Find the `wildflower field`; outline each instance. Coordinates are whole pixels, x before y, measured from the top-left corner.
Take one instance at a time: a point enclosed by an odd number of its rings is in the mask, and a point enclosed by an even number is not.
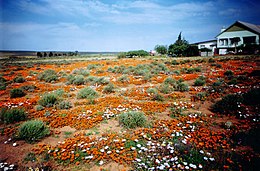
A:
[[[76,61],[72,60],[48,61],[1,61],[0,67],[0,144],[0,170],[40,170],[106,170],[117,171],[138,170],[142,171],[161,170],[256,170],[259,165],[259,124],[260,102],[259,77],[260,73],[259,56],[225,56],[210,58],[154,58],[99,59]]]

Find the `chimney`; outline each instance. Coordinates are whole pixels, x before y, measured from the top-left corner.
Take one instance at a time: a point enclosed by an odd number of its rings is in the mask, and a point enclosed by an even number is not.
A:
[[[221,33],[227,29],[223,26],[221,29]]]

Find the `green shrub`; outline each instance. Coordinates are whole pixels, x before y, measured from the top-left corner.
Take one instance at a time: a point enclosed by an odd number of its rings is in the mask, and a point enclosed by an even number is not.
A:
[[[44,109],[45,108],[41,105],[36,105],[35,109],[37,110],[35,111],[40,111]]]
[[[196,94],[196,96],[199,100],[204,101],[206,100],[207,94],[206,92],[200,92]]]
[[[160,95],[162,94],[157,93],[152,96],[152,100],[160,101],[164,101],[164,99],[165,101],[164,96]]]
[[[124,82],[129,82],[130,79],[129,79],[127,75],[123,75],[119,77],[118,80],[119,81],[123,83]]]
[[[195,80],[194,85],[195,86],[201,86],[205,85],[206,81],[205,82],[205,77],[200,76],[200,77]]]
[[[174,88],[169,84],[164,83],[160,85],[159,88],[160,92],[165,93],[163,94],[168,94],[174,91]]]
[[[94,82],[97,78],[93,76],[88,76],[85,81],[88,82]]]
[[[239,109],[238,104],[239,103],[243,102],[243,97],[241,95],[237,94],[229,94],[225,96],[220,100],[215,103],[211,106],[211,110],[214,112],[224,114],[232,114]]]
[[[126,112],[119,115],[119,123],[123,125],[124,127],[129,128],[143,127],[147,125],[147,119],[143,112],[131,111],[127,112]]]
[[[73,84],[74,80],[75,80],[75,76],[71,74],[66,77],[66,78],[68,82],[66,83],[69,84]]]
[[[164,101],[164,97],[160,94],[156,88],[149,88],[145,91],[152,97],[152,100],[160,101]]]
[[[230,70],[226,70],[228,71],[224,72],[224,76],[231,77],[235,74]]]
[[[46,70],[38,75],[38,79],[42,81],[49,82],[55,81],[59,79],[58,78],[57,73],[53,70],[49,69],[47,70]]]
[[[18,130],[18,136],[19,138],[24,140],[29,143],[32,143],[37,141],[41,139],[50,134],[49,128],[46,127],[43,121],[37,120],[32,120],[23,123]]]
[[[62,88],[58,89],[53,92],[56,96],[61,97],[65,94],[65,93],[64,89],[60,89]]]
[[[173,65],[180,65],[178,64],[180,63],[175,60],[174,60],[170,63]]]
[[[87,67],[88,71],[89,70],[95,69],[101,66],[100,64],[89,64]]]
[[[4,85],[0,84],[0,90],[6,90],[6,85]]]
[[[201,72],[201,67],[198,67],[194,68],[194,71],[197,72]]]
[[[25,120],[27,117],[27,115],[24,109],[22,108],[16,108],[8,109],[2,108],[0,112],[0,116],[1,122],[6,123],[8,124],[17,122]]]
[[[171,107],[170,110],[170,117],[173,118],[179,117],[182,113],[182,111],[185,110],[180,107],[179,108],[175,107]]]
[[[10,90],[10,96],[11,98],[22,97],[26,95],[26,94],[23,90],[19,88],[15,88],[15,89]]]
[[[85,83],[84,76],[82,75],[76,75],[73,81],[73,84],[77,85],[81,85]]]
[[[118,54],[117,57],[118,59],[125,58],[126,58],[127,54],[126,52],[122,52]]]
[[[18,76],[16,77],[12,80],[16,83],[22,83],[26,81],[25,78],[21,77],[22,76]]]
[[[173,86],[176,85],[176,80],[175,79],[171,77],[167,77],[164,81],[165,84],[169,84]]]
[[[89,87],[81,89],[80,89],[78,93],[77,94],[77,98],[80,99],[84,99],[82,98],[89,99],[93,99],[97,97],[98,95],[98,93],[93,89]]]
[[[62,101],[57,105],[58,109],[68,109],[72,108],[72,104],[68,101]]]
[[[108,84],[109,82],[109,78],[107,77],[97,77],[93,82],[93,84],[104,85],[104,84]]]
[[[103,88],[103,92],[106,93],[111,93],[115,92],[115,88],[114,84],[110,83],[108,85]]]
[[[57,95],[54,93],[47,93],[49,94],[44,94],[40,99],[38,102],[40,106],[41,105],[45,107],[51,107],[57,103],[58,99]]]
[[[185,91],[189,91],[189,87],[187,83],[182,82],[178,82],[178,84],[175,90],[183,92]]]
[[[260,103],[260,97],[259,99],[260,95],[260,90],[259,88],[256,88],[252,89],[247,92],[243,94],[244,102],[244,104],[249,105],[259,105]]]
[[[157,94],[158,92],[159,91],[155,88],[148,88],[146,91],[147,93],[152,95],[153,94]]]
[[[0,90],[6,90],[7,81],[4,77],[0,76]]]
[[[79,69],[72,70],[74,71],[71,73],[85,76],[89,76],[90,74],[89,70],[81,68]]]
[[[227,84],[232,85],[236,85],[237,83],[237,78],[233,78],[228,82],[227,83]]]
[[[209,58],[208,62],[211,63],[215,63],[215,60],[213,58]]]
[[[32,92],[37,88],[35,85],[24,85],[26,86],[22,86],[21,88],[23,91],[27,91]]]

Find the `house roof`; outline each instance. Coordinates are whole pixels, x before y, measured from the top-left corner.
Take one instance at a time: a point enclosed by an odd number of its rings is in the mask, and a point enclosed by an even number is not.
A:
[[[213,40],[202,41],[200,42],[192,43],[192,45],[196,45],[204,43],[208,43],[212,42],[213,43],[217,43],[217,40],[215,39]]]
[[[237,21],[234,23],[222,32],[217,35],[216,37],[217,37],[232,27],[236,25],[239,26],[240,26],[252,32],[260,35],[260,25],[257,25],[245,22],[239,21]]]

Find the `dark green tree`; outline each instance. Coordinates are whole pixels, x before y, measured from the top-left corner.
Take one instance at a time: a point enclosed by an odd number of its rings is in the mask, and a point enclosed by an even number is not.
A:
[[[53,53],[51,51],[49,54],[49,57],[52,57],[53,55]]]
[[[176,39],[175,43],[170,45],[168,50],[169,54],[173,54],[172,55],[174,54],[178,56],[183,56],[185,51],[188,49],[189,45],[188,41],[183,38],[182,40],[182,36],[181,33],[182,35],[181,31],[180,33],[177,40]]]
[[[156,52],[163,55],[167,53],[167,46],[165,45],[156,45],[154,49]]]
[[[37,52],[37,57],[42,57],[43,56],[41,52]]]

